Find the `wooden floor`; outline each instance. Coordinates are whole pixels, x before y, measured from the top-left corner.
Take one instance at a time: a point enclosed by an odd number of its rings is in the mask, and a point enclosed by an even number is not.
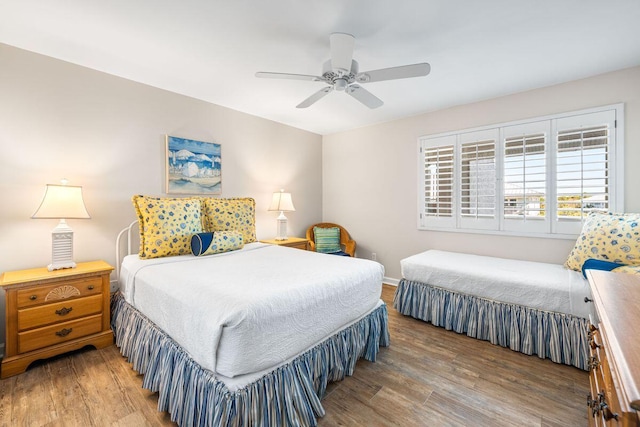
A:
[[[327,415],[318,421],[321,426],[586,426],[586,396],[588,392],[588,376],[586,372],[531,356],[527,356],[399,315],[392,307],[394,287],[384,285],[383,296],[389,307],[390,347],[381,349],[376,363],[359,360],[354,376],[330,385],[323,403]],[[169,414],[156,412],[157,395],[141,388],[142,378],[134,372],[115,346],[99,350],[85,350],[46,361],[32,367],[24,374],[0,381],[0,426],[171,426]]]

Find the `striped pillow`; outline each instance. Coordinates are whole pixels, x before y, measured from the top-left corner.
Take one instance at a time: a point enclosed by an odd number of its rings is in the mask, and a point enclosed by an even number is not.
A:
[[[316,247],[316,251],[322,253],[328,253],[339,252],[341,251],[340,240],[340,229],[336,227],[324,228],[314,227],[314,234]]]

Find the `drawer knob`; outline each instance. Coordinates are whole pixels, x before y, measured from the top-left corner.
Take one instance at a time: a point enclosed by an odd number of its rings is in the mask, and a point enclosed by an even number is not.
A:
[[[602,403],[601,405],[601,409],[603,414],[604,419],[608,421],[612,419],[618,420],[619,415],[617,413],[613,413],[606,403]]]
[[[598,400],[592,398],[590,392],[587,396],[587,406],[592,409],[591,410],[591,414],[594,419],[599,413],[600,411],[600,408]]]
[[[33,301],[37,299],[37,295],[32,295],[28,298],[32,301]]]
[[[596,411],[594,410],[598,404],[597,400],[593,399],[591,395],[591,393],[590,393],[588,394],[587,395],[587,406],[592,409],[592,416],[595,417]]]
[[[598,392],[599,409],[598,413],[599,412],[601,411],[604,419],[608,421],[612,419],[618,420],[618,415],[617,413],[613,413],[606,402],[606,397],[603,390],[603,392],[599,393]]]
[[[584,302],[587,303],[592,302],[593,300],[585,296],[584,298]]]
[[[60,316],[64,316],[71,312],[73,309],[73,307],[68,308],[64,307],[60,309],[55,311],[55,315],[56,314]]]
[[[88,288],[88,290],[93,290],[94,289],[94,285],[89,285]]]
[[[63,328],[62,330],[55,332],[55,336],[56,335],[60,337],[65,337],[71,333],[73,328]]]

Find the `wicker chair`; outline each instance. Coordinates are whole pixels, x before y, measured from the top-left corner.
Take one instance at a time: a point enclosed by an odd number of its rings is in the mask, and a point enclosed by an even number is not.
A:
[[[341,226],[333,223],[319,223],[313,225],[309,227],[306,233],[306,237],[309,242],[310,250],[315,251],[316,249],[314,231],[314,227],[325,228],[329,228],[336,227],[340,229],[340,244],[343,252],[347,254],[352,257],[354,257],[356,248],[356,241],[352,240],[347,230]]]

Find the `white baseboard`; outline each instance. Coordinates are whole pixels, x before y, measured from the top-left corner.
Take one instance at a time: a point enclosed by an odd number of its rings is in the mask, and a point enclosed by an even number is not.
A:
[[[399,279],[388,277],[385,276],[383,279],[383,283],[386,284],[392,285],[393,286],[398,286],[399,282]]]

